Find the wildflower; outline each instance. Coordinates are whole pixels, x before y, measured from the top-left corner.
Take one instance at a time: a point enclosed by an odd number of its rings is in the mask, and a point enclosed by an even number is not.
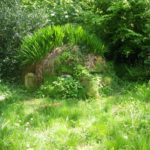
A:
[[[55,13],[51,13],[51,16],[55,16]]]
[[[65,15],[65,18],[69,18],[69,16],[67,15]]]

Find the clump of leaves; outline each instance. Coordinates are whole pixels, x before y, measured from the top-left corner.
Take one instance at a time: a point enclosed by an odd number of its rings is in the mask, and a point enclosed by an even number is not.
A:
[[[67,24],[63,26],[49,26],[45,28],[39,30],[32,35],[30,35],[24,38],[21,48],[18,53],[19,61],[20,59],[21,64],[26,65],[37,63],[39,61],[43,58],[51,51],[55,48],[61,46],[65,44],[78,45],[82,47],[84,46],[86,51],[91,51],[94,53],[103,54],[104,50],[104,45],[94,34],[90,34],[80,26],[69,24]]]
[[[78,64],[82,64],[83,58],[84,57],[82,53],[81,53],[79,48],[78,47],[74,47],[74,49],[68,49],[63,52],[55,59],[54,66],[55,73],[58,75],[67,74],[73,75],[74,73],[74,69]]]
[[[61,76],[63,77],[59,77],[55,80],[51,82],[50,82],[47,80],[41,87],[41,91],[45,94],[43,95],[48,96],[56,98],[83,98],[84,95],[83,88],[79,81],[78,81],[74,79],[70,76]]]
[[[79,17],[80,21],[82,21],[89,26],[90,26],[89,29],[91,29],[106,42],[109,47],[109,49],[106,54],[107,54],[107,57],[120,62],[121,61],[128,63],[134,63],[138,61],[142,61],[144,64],[144,60],[147,64],[148,60],[149,52],[150,46],[149,48],[150,38],[150,27],[149,23],[150,19],[150,14],[149,9],[150,5],[150,1],[146,0],[100,0],[102,1],[95,0],[95,1],[84,3],[83,8],[83,12],[81,13],[82,19]]]
[[[20,62],[16,59],[17,51],[21,44],[23,37],[30,33],[32,33],[36,30],[43,27],[48,24],[49,24],[49,21],[48,16],[45,10],[46,9],[37,8],[29,9],[25,7],[24,6],[20,0],[8,0],[10,1],[5,0],[1,0],[0,3],[1,8],[0,11],[0,23],[1,21],[0,33],[0,78],[12,80],[14,81],[18,77],[20,73],[19,66]]]

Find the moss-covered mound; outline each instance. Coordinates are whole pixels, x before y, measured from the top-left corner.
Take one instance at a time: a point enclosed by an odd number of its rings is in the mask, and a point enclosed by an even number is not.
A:
[[[23,41],[21,48],[19,52],[19,58],[22,65],[25,66],[25,77],[29,73],[34,73],[36,80],[36,85],[43,83],[41,87],[41,91],[43,91],[46,95],[54,97],[58,96],[66,98],[77,98],[84,97],[99,98],[99,88],[106,83],[102,83],[102,79],[104,75],[109,72],[109,68],[107,65],[103,55],[105,48],[101,41],[94,35],[90,34],[84,30],[81,26],[72,25],[68,24],[63,26],[59,26],[47,27],[38,31],[32,35],[26,37]],[[96,73],[99,77],[95,77]]]

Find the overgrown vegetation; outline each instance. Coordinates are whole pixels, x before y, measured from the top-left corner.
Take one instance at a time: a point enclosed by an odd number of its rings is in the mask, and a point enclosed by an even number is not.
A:
[[[111,150],[150,150],[150,120],[149,116],[150,112],[150,8],[150,0],[47,0],[1,0],[0,31],[0,150],[37,150],[41,149],[52,150]]]
[[[104,40],[109,47],[109,48],[106,54],[109,59],[111,58],[115,60],[116,61],[130,63],[141,62],[143,63],[148,61],[150,53],[150,49],[149,45],[150,39],[150,10],[149,12],[150,2],[147,0],[119,0],[121,1],[115,0],[96,0],[91,2],[87,3],[89,5],[83,5],[84,11],[82,12],[84,23],[89,25],[90,24],[94,32]],[[90,6],[92,5],[93,7]]]
[[[47,53],[51,52],[54,48],[59,47],[66,44],[86,46],[85,50],[87,51],[91,50],[92,52],[101,54],[101,56],[104,52],[104,46],[98,39],[95,35],[92,35],[87,32],[80,26],[76,26],[69,24],[68,24],[64,26],[57,26],[47,27],[38,31],[32,36],[25,37],[25,38],[23,41],[21,48],[21,50],[19,50],[19,60],[20,58],[22,64],[26,65],[27,64],[32,64],[37,62],[44,58]]]
[[[133,63],[139,63],[146,64],[149,68],[150,54],[149,47],[150,39],[149,35],[150,31],[149,23],[150,19],[150,15],[149,11],[150,3],[148,0],[122,0],[118,2],[117,0],[105,0],[97,1],[99,0],[90,1],[78,0],[74,1],[70,0],[69,2],[65,0],[63,1],[42,1],[38,0],[34,1],[18,0],[14,1],[10,0],[8,3],[6,0],[2,0],[1,3],[2,8],[1,11],[1,27],[0,34],[1,38],[0,59],[1,59],[0,63],[1,77],[8,77],[7,79],[13,78],[13,74],[18,77],[19,73],[15,70],[18,70],[18,63],[16,57],[16,50],[20,48],[21,41],[25,35],[32,33],[36,30],[48,25],[61,25],[67,23],[77,23],[81,24],[89,30],[89,32],[95,32],[99,38],[103,39],[106,47],[110,47],[104,52],[108,59],[112,59],[118,62],[124,62],[129,65]],[[5,69],[9,67],[11,69]]]
[[[0,3],[1,8],[0,13],[1,13],[0,18],[1,25],[0,26],[0,77],[4,79],[11,80],[9,79],[13,80],[20,75],[18,59],[17,61],[16,57],[17,51],[20,46],[21,42],[21,41],[25,35],[32,33],[34,31],[47,25],[49,21],[48,17],[44,9],[35,8],[31,10],[27,8],[23,5],[22,4],[20,0],[12,0],[8,1],[6,0],[2,0]]]

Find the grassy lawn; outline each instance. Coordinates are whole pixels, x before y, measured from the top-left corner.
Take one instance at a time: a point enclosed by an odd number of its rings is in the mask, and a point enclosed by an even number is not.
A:
[[[147,84],[130,83],[122,87],[116,92],[112,94],[103,96],[98,100],[55,100],[48,98],[41,98],[35,94],[29,93],[21,88],[16,86],[8,86],[1,83],[0,84],[0,150],[150,150],[150,86]]]

